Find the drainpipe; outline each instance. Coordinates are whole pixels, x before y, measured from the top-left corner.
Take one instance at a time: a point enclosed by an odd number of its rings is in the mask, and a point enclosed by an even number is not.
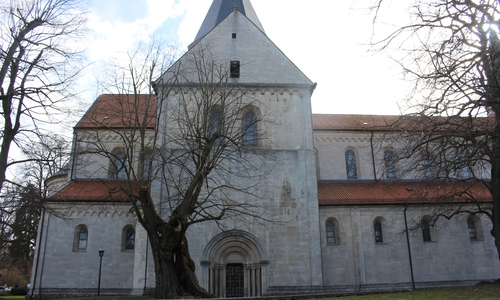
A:
[[[375,181],[378,181],[377,177],[375,161],[374,154],[373,138],[374,134],[373,130],[369,131],[371,132],[370,142],[371,150],[372,162],[374,178]]]
[[[145,277],[144,282],[143,295],[147,294],[146,293],[147,283],[147,274],[148,260],[149,242],[149,237],[147,234],[146,248],[145,266],[145,270],[144,275]],[[145,232],[147,233],[147,231]]]
[[[70,175],[70,180],[73,180],[74,178],[75,161],[75,157],[77,150],[76,151],[77,144],[77,140],[78,140],[77,136],[77,132],[78,131],[74,130],[74,137],[71,156],[72,156],[71,166]]]
[[[413,290],[415,290],[415,284],[414,277],[412,260],[410,243],[409,238],[408,228],[407,223],[407,216],[406,212],[408,207],[408,203],[405,201],[404,205],[405,207],[404,212],[405,228],[407,244],[409,256],[409,260],[411,276]]]

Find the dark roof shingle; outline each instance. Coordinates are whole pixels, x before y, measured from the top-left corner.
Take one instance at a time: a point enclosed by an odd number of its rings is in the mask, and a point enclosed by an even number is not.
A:
[[[72,181],[56,193],[46,200],[48,201],[61,202],[124,202],[129,200],[123,192],[119,192],[118,183],[115,181]],[[139,188],[137,184],[132,184],[132,191],[135,195],[139,195]]]
[[[478,202],[487,202],[491,201],[491,195],[487,187],[480,183],[476,182],[354,182],[318,182],[318,195],[319,205],[357,205],[380,204],[405,204],[403,203],[424,204],[447,203],[451,202],[458,203],[472,202],[474,198]]]
[[[389,129],[401,116],[385,115],[360,115],[338,114],[313,114],[312,118],[313,122],[313,130],[318,130],[385,130]]]
[[[137,95],[131,94],[104,94],[99,96],[86,113],[76,125],[75,128],[81,129],[90,128],[138,128],[142,122],[146,121],[146,128],[154,128],[156,121],[156,99],[154,95],[146,94],[141,94]]]

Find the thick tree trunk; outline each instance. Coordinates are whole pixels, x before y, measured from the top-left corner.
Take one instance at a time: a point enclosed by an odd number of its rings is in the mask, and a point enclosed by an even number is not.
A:
[[[493,206],[491,216],[492,214],[492,228],[491,233],[494,238],[498,257],[500,260],[500,141],[498,138],[493,140],[492,150],[491,169],[491,178],[490,191],[492,196]],[[496,121],[495,132],[496,136],[500,136],[500,117],[497,113],[495,116]]]
[[[168,223],[164,223],[161,231],[152,232],[148,231],[154,260],[155,268],[156,284],[154,296],[163,299],[183,297],[212,298],[216,296],[209,293],[199,285],[195,272],[195,265],[189,254],[188,243],[185,234],[185,229],[177,232]]]
[[[155,267],[155,276],[156,283],[154,297],[163,299],[184,297],[213,298],[215,295],[210,294],[199,285],[195,272],[195,265],[189,254],[188,242],[185,235],[188,225],[183,218],[179,217],[175,212],[170,218],[168,222],[160,217],[156,212],[155,205],[147,189],[141,189],[139,199],[141,203],[142,215],[139,220],[148,233],[150,243]]]
[[[492,214],[492,228],[491,233],[494,238],[496,248],[498,257],[500,260],[500,182],[497,181],[500,177],[499,171],[492,171],[492,176],[491,191],[493,203]]]
[[[216,295],[211,294],[204,289],[200,286],[195,273],[195,263],[191,258],[189,252],[188,245],[188,241],[183,233],[183,238],[180,247],[177,248],[175,252],[176,256],[175,264],[175,268],[176,274],[180,284],[183,288],[186,293],[192,296],[204,298],[212,298]]]
[[[194,262],[189,254],[189,249],[186,237],[187,223],[177,216],[171,216],[169,223],[162,219],[156,212],[153,200],[151,198],[149,192],[145,190],[141,190],[140,195],[140,199],[142,206],[143,214],[142,223],[148,234],[155,267],[156,284],[154,297],[159,298],[175,298],[183,296],[192,296],[200,298],[211,298],[216,296],[209,293],[199,285],[196,276]]]

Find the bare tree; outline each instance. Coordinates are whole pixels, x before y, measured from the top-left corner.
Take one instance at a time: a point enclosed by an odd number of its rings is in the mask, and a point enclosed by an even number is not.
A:
[[[52,176],[64,171],[64,166],[68,163],[69,153],[69,144],[65,139],[54,134],[44,136],[39,136],[41,141],[25,145],[23,149],[24,159],[24,164],[20,166],[20,175],[16,183],[9,183],[5,185],[0,202],[0,256],[1,266],[8,269],[10,273],[14,271],[24,275],[27,283],[34,255],[35,241],[42,208],[42,200],[46,197],[48,192],[45,186],[45,181]]]
[[[138,221],[147,231],[154,259],[156,284],[156,297],[163,298],[186,295],[201,297],[215,297],[199,286],[195,273],[195,265],[190,256],[186,231],[193,224],[210,221],[217,222],[230,218],[253,220],[266,220],[266,208],[247,200],[257,197],[272,156],[260,147],[264,139],[263,122],[267,122],[265,107],[252,97],[248,97],[231,82],[230,71],[226,62],[220,63],[208,49],[190,52],[166,71],[164,60],[158,56],[161,49],[148,47],[146,56],[137,52],[130,56],[130,63],[124,68],[116,65],[112,73],[115,79],[113,88],[117,93],[106,96],[109,111],[93,110],[83,119],[96,129],[86,129],[78,142],[89,141],[79,150],[80,155],[98,155],[110,162],[109,174],[120,186],[116,191],[126,194]],[[109,144],[110,132],[115,143]],[[154,78],[159,78],[150,85]]]
[[[399,154],[414,171],[430,181],[447,181],[455,186],[440,198],[440,202],[448,204],[435,211],[434,218],[450,218],[459,213],[484,214],[492,220],[492,232],[500,259],[500,34],[500,3],[496,0],[474,0],[470,1],[448,0],[411,0],[410,23],[396,28],[382,39],[373,41],[373,48],[378,51],[389,51],[401,66],[406,76],[414,82],[414,89],[408,100],[408,114],[402,117],[393,125],[393,129],[404,137],[401,141],[405,141]],[[376,28],[383,22],[379,19],[386,1],[377,1],[374,7]],[[488,191],[491,198],[477,190],[478,186]]]
[[[85,20],[80,5],[81,0],[13,0],[0,2],[0,56],[1,60],[0,73],[0,97],[2,101],[1,113],[2,117],[2,129],[0,155],[0,190],[6,180],[6,169],[18,163],[17,159],[11,157],[10,151],[14,144],[21,146],[29,143],[39,135],[42,129],[42,124],[56,122],[70,110],[64,110],[63,103],[71,94],[71,82],[82,68],[78,67],[80,52],[72,50],[73,40],[80,34]]]
[[[39,134],[38,137],[39,140],[22,146],[22,152],[24,159],[22,160],[23,164],[19,168],[23,181],[29,181],[36,185],[38,190],[41,191],[41,197],[46,198],[49,192],[46,188],[45,181],[53,176],[61,174],[67,174],[69,166],[68,167],[70,156],[70,143],[66,137],[52,133],[47,134]]]

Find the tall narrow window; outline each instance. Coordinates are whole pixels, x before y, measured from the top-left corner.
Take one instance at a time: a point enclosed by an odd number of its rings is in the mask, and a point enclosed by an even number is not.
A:
[[[426,242],[431,241],[430,225],[429,224],[428,220],[424,219],[421,221],[421,225],[423,237],[423,241]]]
[[[357,176],[356,157],[355,152],[352,150],[347,150],[345,153],[347,179],[355,179],[359,178]]]
[[[243,145],[246,146],[256,146],[257,144],[257,119],[256,115],[252,112],[246,112],[243,117],[243,131],[244,129],[243,138]]]
[[[230,78],[239,78],[240,76],[240,61],[231,61],[230,64]]]
[[[77,235],[77,250],[85,250],[87,249],[88,239],[88,229],[85,227],[83,226],[78,230]]]
[[[465,152],[461,151],[463,152],[460,152],[460,178],[463,179],[470,179],[471,177],[471,172],[468,165],[467,164],[467,158]]]
[[[375,239],[376,243],[382,243],[383,241],[382,229],[382,225],[380,221],[378,221],[378,220],[374,222],[374,229]]]
[[[428,152],[424,152],[422,155],[422,159],[420,163],[421,168],[425,179],[433,179],[434,177],[434,173],[432,169],[431,162],[431,160]]]
[[[222,115],[221,111],[215,111],[210,114],[210,121],[209,119],[210,125],[210,138],[211,138],[215,135],[222,135],[223,133],[223,124]],[[216,141],[216,145],[221,145],[223,142],[223,137],[219,136]]]
[[[335,244],[336,242],[335,227],[333,222],[332,221],[328,221],[326,224],[326,230],[327,244]]]
[[[470,240],[477,240],[477,233],[475,223],[473,218],[471,217],[470,216],[467,220],[468,231]]]
[[[126,158],[125,153],[118,153],[116,156],[115,164],[117,172],[118,179],[122,180],[126,179],[127,175],[126,168]]]
[[[150,172],[151,166],[152,154],[150,153],[146,153],[144,156],[144,167],[143,165],[144,180],[149,180],[150,178]]]
[[[389,150],[385,150],[387,151],[384,151],[384,157],[386,173],[386,178],[389,179],[396,179],[396,171],[395,164],[394,155],[393,151]]]
[[[125,247],[123,247],[127,250],[133,250],[135,247],[135,232],[134,228],[130,227],[128,227],[125,232]]]

